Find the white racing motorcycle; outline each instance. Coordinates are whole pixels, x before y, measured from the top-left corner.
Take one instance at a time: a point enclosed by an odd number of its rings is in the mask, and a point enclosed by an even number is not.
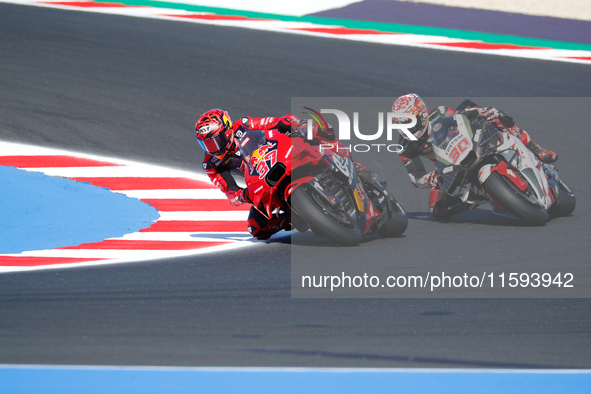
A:
[[[568,216],[574,210],[576,203],[575,195],[560,179],[554,164],[546,164],[539,161],[535,156],[518,138],[507,132],[500,132],[496,127],[479,116],[469,117],[459,114],[445,116],[442,108],[439,115],[432,120],[433,149],[438,161],[439,171],[442,177],[440,186],[451,196],[460,198],[463,202],[471,204],[470,209],[489,201],[495,212],[510,212],[530,225],[544,225],[549,219],[549,215],[558,216]]]

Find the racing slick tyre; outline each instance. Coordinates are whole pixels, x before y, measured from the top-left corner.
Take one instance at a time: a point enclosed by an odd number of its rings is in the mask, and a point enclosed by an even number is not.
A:
[[[559,188],[560,188],[557,202],[549,209],[549,213],[554,216],[558,217],[562,217],[570,215],[574,211],[576,204],[576,199],[574,194],[563,182],[559,182]]]
[[[529,225],[538,226],[544,225],[548,221],[549,217],[548,212],[535,200],[524,193],[512,184],[509,180],[505,181],[502,176],[493,171],[482,185],[482,186],[488,193],[492,197],[503,207],[521,219]]]
[[[408,223],[408,219],[406,213],[402,207],[398,202],[393,196],[388,196],[394,208],[391,214],[391,218],[378,230],[378,234],[383,237],[386,238],[398,237],[404,233],[407,227]]]
[[[297,213],[309,226],[312,231],[318,236],[327,237],[344,246],[353,246],[358,244],[361,239],[361,231],[356,223],[352,221],[348,214],[342,209],[336,209],[323,200],[323,198],[317,195],[318,192],[312,188],[298,187],[291,195],[291,203],[292,207]]]

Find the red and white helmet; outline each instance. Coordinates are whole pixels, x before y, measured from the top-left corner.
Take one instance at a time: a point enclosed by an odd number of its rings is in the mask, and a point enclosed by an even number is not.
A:
[[[412,120],[399,114],[409,114],[415,116],[417,124],[408,130],[419,140],[425,133],[430,131],[431,127],[428,117],[428,110],[426,105],[422,99],[416,94],[412,93],[399,97],[394,103],[392,109],[398,115],[393,118],[393,122],[401,124],[408,123]],[[406,139],[409,140],[408,136],[399,129],[401,135]]]
[[[196,138],[205,152],[215,156],[222,154],[224,150],[230,147],[233,137],[232,122],[227,112],[221,109],[212,109],[199,117],[195,127]]]

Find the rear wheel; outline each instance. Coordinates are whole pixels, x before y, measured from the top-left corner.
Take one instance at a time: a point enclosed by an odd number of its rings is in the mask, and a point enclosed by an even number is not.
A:
[[[301,186],[296,189],[291,195],[291,201],[292,207],[302,219],[308,224],[310,228],[316,235],[330,238],[342,245],[350,246],[359,244],[361,237],[361,231],[357,225],[343,209],[334,207],[329,204],[318,194],[319,192],[313,188],[308,188]]]
[[[549,217],[548,212],[535,200],[524,193],[507,180],[505,181],[502,176],[494,171],[482,185],[489,195],[499,202],[500,205],[530,225],[538,226],[543,225],[548,221]]]

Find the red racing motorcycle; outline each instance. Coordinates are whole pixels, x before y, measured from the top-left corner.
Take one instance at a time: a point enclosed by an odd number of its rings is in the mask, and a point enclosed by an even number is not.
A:
[[[247,167],[245,171],[245,181],[255,208],[263,215],[268,218],[283,212],[290,214],[292,227],[301,232],[311,229],[317,236],[329,238],[342,245],[355,245],[359,243],[363,235],[376,233],[384,237],[398,237],[407,229],[407,217],[403,208],[389,192],[384,184],[377,182],[371,186],[363,185],[350,158],[343,158],[333,151],[309,144],[301,137],[291,137],[276,130],[252,130],[241,128],[235,134],[237,143]]]

